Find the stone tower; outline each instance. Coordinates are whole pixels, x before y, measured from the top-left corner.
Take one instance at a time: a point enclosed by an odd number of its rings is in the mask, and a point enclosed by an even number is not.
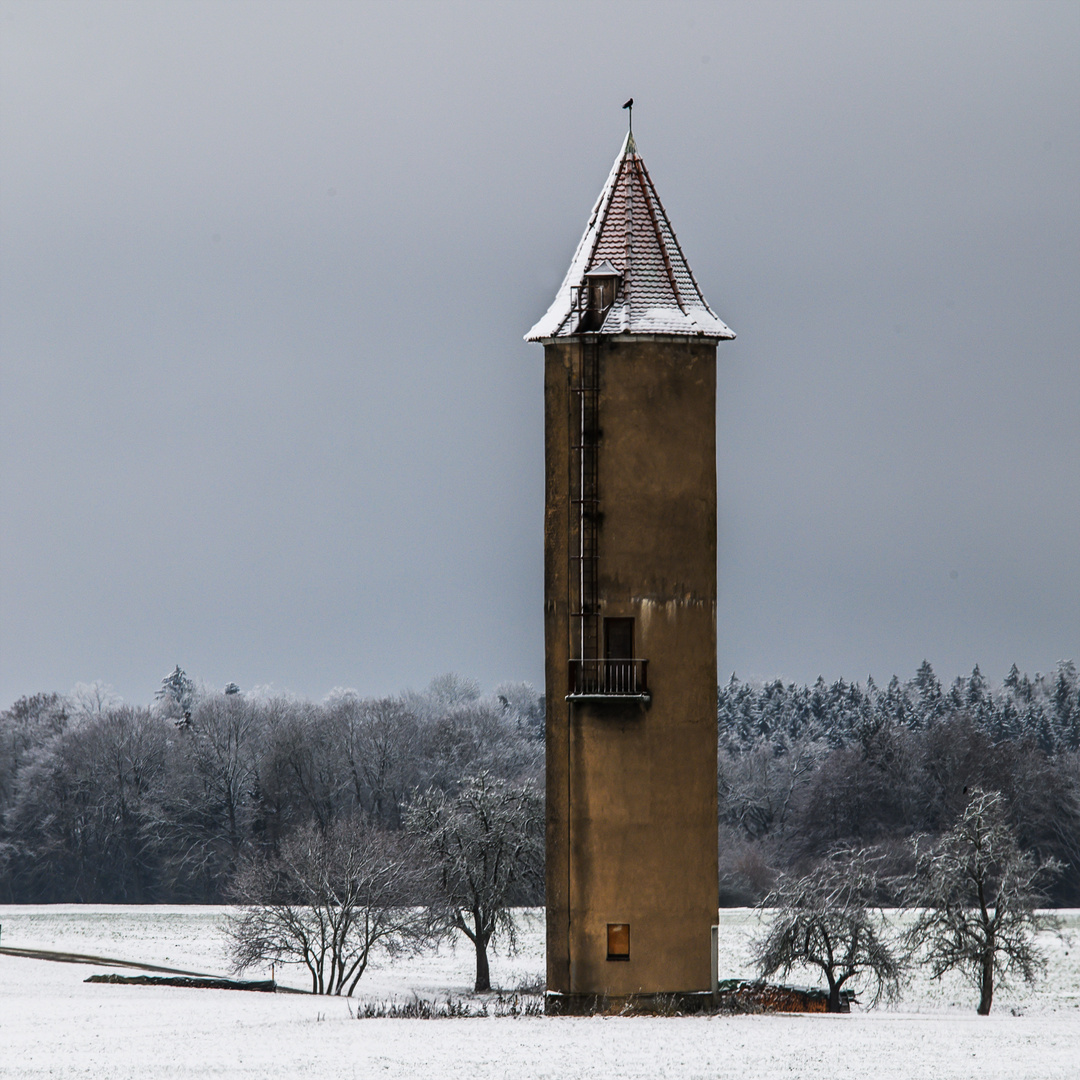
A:
[[[545,509],[545,630],[547,711],[547,977],[549,1011],[575,1011],[596,999],[708,992],[713,969],[711,931],[717,916],[716,547],[715,403],[717,342],[735,336],[707,305],[690,270],[631,134],[627,135],[554,302],[525,338],[545,345],[546,504]]]

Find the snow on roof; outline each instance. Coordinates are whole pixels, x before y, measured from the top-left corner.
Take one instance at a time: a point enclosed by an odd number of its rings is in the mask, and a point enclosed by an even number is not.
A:
[[[630,333],[691,335],[728,340],[736,336],[710,309],[694,279],[632,136],[629,132],[597,201],[567,273],[551,307],[524,337],[531,342],[578,333],[581,311],[574,297],[587,276],[621,274],[621,287],[598,332],[607,334]]]
[[[593,278],[619,276],[619,271],[608,260],[604,260],[603,262],[587,271],[583,276],[587,278]]]

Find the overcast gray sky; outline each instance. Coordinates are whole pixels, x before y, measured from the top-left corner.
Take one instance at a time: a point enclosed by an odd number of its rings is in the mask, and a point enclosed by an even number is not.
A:
[[[209,684],[269,684],[318,698],[338,684],[377,694],[419,685],[450,668],[482,681],[542,680],[542,349],[521,337],[550,304],[625,131],[621,103],[633,94],[638,144],[706,297],[739,338],[719,346],[719,647],[723,677],[909,677],[925,656],[945,679],[979,664],[995,680],[1014,662],[1033,673],[1080,654],[1080,11],[1076,3],[672,3],[653,4],[5,3],[2,11],[2,94],[0,708],[22,694],[103,678],[130,701],[146,701],[175,662]]]

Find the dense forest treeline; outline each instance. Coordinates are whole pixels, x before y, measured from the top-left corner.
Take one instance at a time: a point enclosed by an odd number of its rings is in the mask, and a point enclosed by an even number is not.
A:
[[[1054,857],[1066,865],[1050,892],[1058,905],[1080,905],[1080,687],[1075,664],[1063,661],[1052,675],[1023,676],[1014,665],[1000,686],[993,690],[978,668],[945,689],[925,661],[908,683],[895,677],[886,685],[819,681],[811,687],[774,682],[756,686],[733,679],[720,689],[718,707],[721,900],[726,903],[753,903],[771,886],[778,870],[804,870],[838,844],[877,845],[894,850],[899,861],[911,850],[903,841],[916,834],[940,835],[955,823],[974,787],[1001,792],[1021,845],[1041,858]]]
[[[526,684],[505,684],[486,696],[472,680],[442,675],[424,691],[373,700],[345,690],[318,704],[287,697],[199,690],[177,667],[150,708],[119,704],[101,687],[22,698],[0,715],[0,902],[223,902],[245,856],[276,851],[284,838],[309,825],[324,831],[336,822],[352,820],[395,832],[418,793],[456,790],[476,773],[543,788],[543,698]],[[1000,792],[1024,847],[1067,864],[1052,890],[1056,903],[1080,906],[1080,683],[1073,663],[1061,663],[1054,674],[1030,678],[1014,669],[993,689],[978,670],[944,688],[926,663],[907,683],[755,684],[731,679],[718,694],[721,903],[751,903],[766,893],[780,871],[802,871],[838,844],[880,845],[902,857],[906,839],[917,833],[940,834],[953,825],[972,786]]]
[[[202,692],[177,668],[151,709],[109,704],[107,695],[81,694],[77,702],[53,693],[24,698],[0,715],[0,902],[223,902],[244,856],[275,851],[284,838],[310,823],[323,832],[334,822],[356,818],[378,829],[399,830],[405,806],[416,792],[453,789],[482,769],[494,777],[541,784],[543,760],[543,703],[528,686],[506,684],[485,698],[476,683],[450,675],[437,678],[425,692],[368,700],[350,692],[337,693],[321,704],[281,697]]]

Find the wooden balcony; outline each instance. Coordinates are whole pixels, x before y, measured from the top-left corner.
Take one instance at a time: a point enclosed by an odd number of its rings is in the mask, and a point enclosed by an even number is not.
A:
[[[578,659],[569,661],[569,689],[567,701],[623,701],[628,700],[647,701],[651,699],[647,682],[648,661],[643,659],[618,659],[584,660]]]

